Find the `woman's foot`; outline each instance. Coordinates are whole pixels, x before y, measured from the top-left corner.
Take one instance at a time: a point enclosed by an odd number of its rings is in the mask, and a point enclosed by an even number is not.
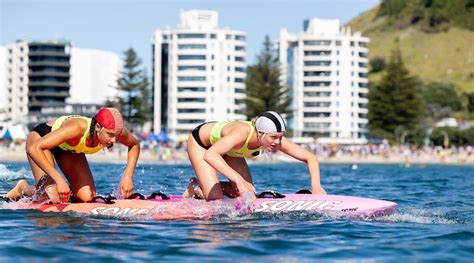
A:
[[[204,196],[200,187],[198,179],[195,177],[191,177],[193,178],[190,178],[187,188],[184,192],[183,195],[184,198],[194,198],[203,199],[204,197]]]
[[[13,189],[8,192],[6,196],[7,197],[14,200],[21,198],[23,196],[30,196],[33,194],[35,187],[28,184],[29,183],[25,180],[20,180]]]

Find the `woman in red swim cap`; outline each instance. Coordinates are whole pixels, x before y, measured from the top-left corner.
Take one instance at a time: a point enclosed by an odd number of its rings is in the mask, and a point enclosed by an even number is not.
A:
[[[120,193],[122,198],[130,196],[133,190],[133,175],[140,152],[139,142],[124,128],[124,122],[120,111],[115,108],[101,108],[94,117],[90,118],[77,115],[62,116],[54,120],[37,125],[29,135],[27,139],[26,150],[28,158],[36,183],[35,187],[28,185],[26,181],[22,180],[6,196],[15,200],[22,196],[34,196],[36,201],[43,201],[48,198],[54,203],[67,202],[71,195],[71,190],[76,201],[87,202],[92,200],[96,194],[96,190],[92,175],[85,154],[93,154],[106,147],[110,148],[116,141],[128,147],[127,167],[119,184]],[[64,179],[55,167],[54,160],[66,178]]]

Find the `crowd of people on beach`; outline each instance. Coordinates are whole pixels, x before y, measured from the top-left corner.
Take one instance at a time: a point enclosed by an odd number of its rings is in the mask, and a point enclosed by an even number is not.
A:
[[[386,143],[378,144],[351,145],[321,144],[314,143],[301,145],[317,155],[320,161],[325,162],[331,162],[354,163],[362,162],[371,163],[442,163],[465,164],[474,164],[474,146],[453,146],[446,148],[439,146],[427,146],[419,147],[412,145],[391,145]],[[141,153],[140,160],[148,163],[155,162],[159,163],[166,162],[188,162],[188,157],[186,151],[186,142],[173,142],[161,143],[154,141],[141,141]],[[14,154],[21,155],[15,159],[21,160],[22,156],[27,157],[24,153],[24,142],[10,142],[0,142],[0,152],[2,152],[0,159],[8,154],[15,160]],[[95,160],[99,161],[109,159],[114,156],[120,157],[126,154],[126,149],[117,145],[112,148],[98,154]],[[268,157],[258,157],[252,162],[269,162],[286,161],[290,162],[293,160],[276,155]]]

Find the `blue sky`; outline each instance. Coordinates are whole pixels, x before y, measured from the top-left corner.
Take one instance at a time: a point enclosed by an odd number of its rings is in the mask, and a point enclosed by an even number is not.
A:
[[[204,1],[178,0],[69,0],[0,0],[0,45],[10,44],[20,39],[29,40],[65,40],[71,42],[74,47],[100,49],[114,52],[122,56],[124,51],[130,47],[136,50],[144,65],[150,74],[151,56],[151,37],[154,30],[167,28],[175,28],[179,21],[179,10],[202,9],[219,11],[219,27],[226,27],[247,32],[247,38],[248,64],[254,64],[255,56],[260,52],[265,35],[269,35],[273,39],[277,38],[281,28],[285,28],[294,33],[302,31],[303,20],[312,17],[331,19],[338,19],[343,23],[347,22],[354,17],[378,4],[379,0],[277,0],[273,1],[265,0],[210,0]]]

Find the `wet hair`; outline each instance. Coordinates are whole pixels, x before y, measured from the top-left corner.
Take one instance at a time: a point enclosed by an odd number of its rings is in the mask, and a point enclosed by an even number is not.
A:
[[[93,147],[94,145],[94,140],[95,136],[94,132],[95,130],[95,126],[97,122],[95,115],[93,118],[92,116],[91,122],[89,134],[91,141],[91,145],[89,146]]]

